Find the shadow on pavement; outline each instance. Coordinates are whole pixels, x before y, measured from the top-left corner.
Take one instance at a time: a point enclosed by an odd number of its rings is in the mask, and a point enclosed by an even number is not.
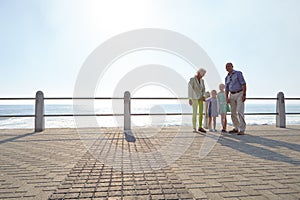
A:
[[[6,143],[15,141],[15,140],[30,136],[35,134],[37,132],[30,132],[32,133],[28,133],[20,135],[10,138],[5,139],[0,141],[0,145]]]
[[[231,148],[249,155],[264,159],[273,161],[284,162],[295,165],[300,165],[300,160],[284,155],[273,150],[274,149],[278,149],[281,147],[283,147],[290,150],[300,152],[300,145],[298,144],[290,143],[282,141],[265,138],[260,136],[246,135],[241,136],[235,135],[230,135],[229,137],[225,137],[219,138],[218,143],[219,143],[224,146]],[[254,144],[258,144],[262,146],[265,146],[267,148],[255,146]],[[272,149],[272,150],[268,148],[274,148]]]

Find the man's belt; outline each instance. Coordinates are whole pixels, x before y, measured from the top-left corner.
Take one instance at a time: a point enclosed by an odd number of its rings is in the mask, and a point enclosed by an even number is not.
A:
[[[229,93],[234,94],[239,93],[244,90],[240,90],[238,91],[232,92],[232,91]]]

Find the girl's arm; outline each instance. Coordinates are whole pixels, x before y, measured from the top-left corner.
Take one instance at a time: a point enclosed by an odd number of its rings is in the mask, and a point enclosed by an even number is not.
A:
[[[209,97],[205,99],[205,102],[209,103],[211,101],[211,97]]]
[[[217,113],[220,114],[220,110],[219,99],[217,97]]]

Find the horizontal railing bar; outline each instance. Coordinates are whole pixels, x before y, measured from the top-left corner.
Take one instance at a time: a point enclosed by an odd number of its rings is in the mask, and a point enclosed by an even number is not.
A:
[[[35,98],[27,98],[22,97],[18,98],[0,98],[0,100],[35,100]]]
[[[134,114],[130,114],[133,115],[192,115],[192,113],[132,113]],[[245,113],[245,115],[276,115],[279,113]],[[227,114],[230,115],[230,113]],[[205,115],[204,112],[203,114]]]
[[[56,117],[63,116],[122,116],[125,114],[73,114],[64,114],[58,115],[46,114],[45,117],[53,117],[58,116]],[[192,113],[131,113],[131,115],[136,116],[141,116],[158,115],[192,115]],[[245,113],[245,115],[277,115],[277,113]]]
[[[44,117],[65,117],[82,116],[122,116],[125,114],[119,114],[121,113],[113,114],[110,113],[106,114],[45,114]],[[135,116],[143,116],[168,115],[192,115],[192,113],[133,113],[130,115]],[[21,117],[35,117],[35,115],[0,115],[0,118]],[[278,113],[245,113],[245,115],[278,115]],[[293,113],[286,113],[286,115],[300,115],[299,111],[298,113],[291,112]],[[230,115],[230,113],[226,114],[229,115]]]
[[[133,113],[130,115],[137,116],[149,116],[154,115],[152,116],[159,115],[192,115],[192,113]]]
[[[255,98],[246,98],[246,100],[279,100],[276,98],[265,98],[261,97],[263,98],[259,98],[253,97]]]
[[[244,115],[278,115],[278,113],[244,113]],[[230,115],[230,114],[229,113],[229,115]]]
[[[76,99],[85,100],[94,100],[92,99],[99,100],[104,100],[121,99],[125,99],[122,97],[79,97],[75,98],[69,97],[63,98],[57,97],[59,98],[53,97],[49,98],[43,98],[46,100],[72,100]],[[173,97],[155,97],[151,98],[147,97],[132,97],[131,100],[181,100],[187,100],[190,98],[184,97],[177,97],[179,98]],[[248,98],[246,99],[255,100],[277,100],[277,98]]]
[[[49,98],[45,97],[44,100],[108,100],[121,99],[125,99],[122,97],[47,97]]]
[[[153,98],[149,97],[133,97],[130,99],[135,100],[187,100],[190,98],[184,97],[177,97],[179,98],[171,97],[157,97]],[[254,98],[247,98],[247,100],[277,100],[277,98],[258,98],[252,97]]]
[[[18,117],[35,117],[35,115],[0,115],[0,118],[5,118]]]
[[[300,98],[285,98],[285,100],[300,100]]]
[[[46,117],[71,117],[76,116],[74,117],[79,116],[123,116],[123,114],[63,114],[59,115],[53,114],[47,114],[43,116]]]
[[[186,100],[190,99],[186,97],[176,97],[178,98],[174,97],[131,97],[131,100]]]
[[[120,99],[120,100],[125,98],[122,97],[45,97],[44,100],[112,100],[116,99],[116,100]],[[135,100],[186,100],[190,98],[185,97],[133,97],[130,99]],[[35,98],[28,97],[15,97],[11,98],[0,98],[0,100],[35,100]],[[247,98],[247,100],[277,100],[277,98],[271,98],[265,97],[267,98],[261,97],[263,98],[249,97],[251,98]],[[285,98],[285,100],[300,100],[300,98]]]
[[[75,99],[71,97],[47,97],[49,98],[45,97],[44,100],[71,100]],[[84,99],[86,99],[85,97]]]

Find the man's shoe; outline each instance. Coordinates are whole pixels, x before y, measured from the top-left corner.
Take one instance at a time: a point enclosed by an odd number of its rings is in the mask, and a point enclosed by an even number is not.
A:
[[[234,134],[234,133],[238,133],[239,131],[236,129],[232,129],[234,130],[229,131],[229,133]]]
[[[198,128],[198,132],[199,131],[203,133],[206,133],[206,130],[202,128]]]
[[[227,131],[223,129],[221,132],[223,133],[227,133]]]
[[[245,135],[245,132],[243,131],[239,131],[237,135]]]
[[[193,128],[193,133],[197,133],[196,128]]]

